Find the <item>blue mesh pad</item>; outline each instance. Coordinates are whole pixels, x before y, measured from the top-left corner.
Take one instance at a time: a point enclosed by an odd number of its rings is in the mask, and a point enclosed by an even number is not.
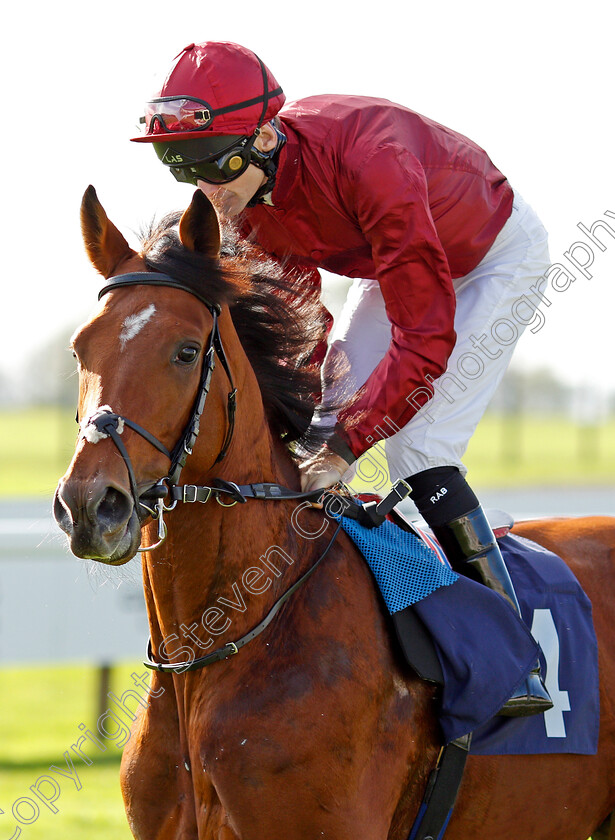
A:
[[[458,579],[458,575],[440,561],[436,554],[413,533],[404,531],[387,520],[377,529],[369,529],[346,517],[342,517],[342,526],[363,554],[375,578],[388,610],[392,614],[423,599],[441,587],[451,585]]]

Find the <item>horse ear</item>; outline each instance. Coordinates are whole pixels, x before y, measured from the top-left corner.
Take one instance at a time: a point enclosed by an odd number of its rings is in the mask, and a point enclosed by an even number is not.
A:
[[[218,258],[220,251],[220,229],[217,215],[213,206],[207,197],[201,190],[197,190],[194,194],[190,205],[182,215],[179,226],[179,233],[182,244],[189,250],[202,253],[214,258]]]
[[[124,260],[136,253],[128,244],[124,237],[108,218],[98,198],[94,187],[90,185],[84,194],[81,206],[81,229],[86,250],[93,265],[105,278],[112,276],[117,266]]]

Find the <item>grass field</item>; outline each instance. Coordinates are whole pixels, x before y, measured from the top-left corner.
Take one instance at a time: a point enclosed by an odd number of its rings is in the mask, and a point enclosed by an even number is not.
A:
[[[524,417],[503,418],[487,415],[481,422],[465,457],[471,483],[477,487],[533,484],[538,485],[602,485],[613,484],[615,477],[615,420],[593,427],[582,427],[562,418]],[[74,450],[76,427],[71,410],[51,408],[0,412],[0,497],[32,496],[50,497],[60,476],[64,473]]]
[[[64,473],[73,453],[77,430],[73,412],[66,409],[52,408],[31,409],[0,412],[0,497],[51,497],[60,476]]]
[[[65,840],[70,837],[91,840],[130,840],[132,836],[127,825],[118,782],[120,753],[112,742],[107,742],[104,752],[93,746],[89,753],[93,765],[87,766],[70,748],[81,737],[80,722],[96,732],[96,671],[91,666],[75,667],[0,669],[0,689],[2,712],[0,719],[0,836],[11,838],[18,823],[12,813],[13,806],[21,818],[22,837],[33,840]],[[115,667],[112,674],[112,689],[118,694],[133,686],[129,676],[135,664]],[[45,775],[59,782],[60,794],[49,808],[30,790],[37,785],[45,798],[52,799],[57,795],[50,782],[42,780]],[[72,773],[78,781],[49,770],[51,765]],[[66,750],[73,759],[72,771],[63,756]],[[28,801],[37,803],[38,815]]]

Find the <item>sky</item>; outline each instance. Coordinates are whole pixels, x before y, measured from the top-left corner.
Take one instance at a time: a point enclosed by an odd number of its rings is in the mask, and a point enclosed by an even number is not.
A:
[[[566,383],[615,389],[611,347],[615,298],[615,239],[603,233],[603,252],[576,227],[604,220],[615,230],[615,197],[612,18],[608,0],[573,3],[562,0],[522,0],[506,5],[483,0],[359,3],[313,0],[309,4],[261,3],[245,0],[223,3],[106,0],[105,4],[36,1],[11,5],[3,14],[0,55],[4,91],[3,128],[0,137],[3,164],[1,213],[3,305],[0,309],[0,375],[20,382],[26,361],[40,356],[54,335],[78,325],[95,305],[100,279],[86,260],[79,231],[79,207],[84,188],[93,183],[110,217],[134,245],[134,233],[156,216],[188,206],[192,187],[176,183],[147,145],[133,143],[144,101],[157,91],[157,79],[186,44],[207,40],[230,40],[252,48],[270,66],[290,101],[318,93],[348,93],[383,97],[403,104],[473,138],[538,213],[549,232],[552,263],[566,262],[564,255],[579,240],[587,247],[573,252],[580,261],[594,263],[552,299],[540,331],[523,335],[516,353],[516,365],[527,368],[548,367]]]

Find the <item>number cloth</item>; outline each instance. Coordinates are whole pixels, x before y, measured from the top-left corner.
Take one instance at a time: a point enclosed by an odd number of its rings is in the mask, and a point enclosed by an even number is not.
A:
[[[380,528],[367,529],[349,518],[342,518],[342,526],[363,553],[390,612],[396,612],[410,604],[431,633],[444,676],[439,719],[445,744],[473,731],[471,753],[483,754],[596,753],[599,719],[597,646],[589,601],[572,573],[559,557],[532,542],[510,534],[498,541],[514,584],[522,611],[523,622],[499,595],[470,579],[452,574],[446,576],[441,559],[417,538],[386,521]],[[505,718],[495,716],[533,667],[538,656],[555,707],[546,713],[528,718]]]

